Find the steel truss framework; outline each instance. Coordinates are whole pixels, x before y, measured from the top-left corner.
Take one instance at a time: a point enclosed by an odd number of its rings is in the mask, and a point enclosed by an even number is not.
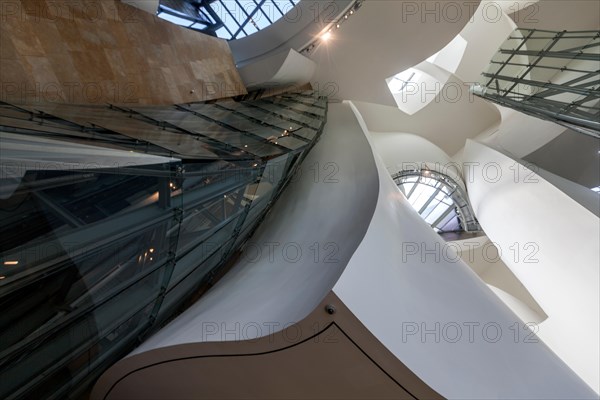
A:
[[[596,31],[559,32],[539,30],[517,29],[508,38],[495,55],[487,69],[482,73],[480,81],[470,88],[475,95],[539,118],[552,121],[587,135],[600,138],[600,32]]]

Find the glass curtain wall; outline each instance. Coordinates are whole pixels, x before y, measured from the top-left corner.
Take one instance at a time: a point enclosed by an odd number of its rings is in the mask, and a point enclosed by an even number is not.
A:
[[[0,184],[0,344],[0,397],[4,399],[33,398],[79,398],[102,372],[170,319],[191,296],[197,295],[199,288],[212,284],[261,221],[323,130],[327,107],[325,99],[306,92],[246,102],[227,101],[213,104],[189,104],[166,107],[138,107],[54,105],[21,106],[0,103],[0,133],[2,153]],[[96,153],[135,158],[99,163],[92,161],[74,164],[69,156],[94,157]]]

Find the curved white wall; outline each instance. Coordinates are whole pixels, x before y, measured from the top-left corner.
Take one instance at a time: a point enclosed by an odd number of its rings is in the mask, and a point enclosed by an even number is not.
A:
[[[423,61],[438,51],[451,41],[469,21],[479,2],[455,2],[451,11],[443,2],[426,0],[418,2],[390,1],[365,1],[360,9],[338,30],[333,31],[332,38],[318,46],[309,56],[319,65],[312,85],[317,89],[329,89],[329,96],[339,99],[347,99],[391,106],[396,104],[387,86],[386,79]],[[445,11],[452,18],[445,18]]]
[[[309,83],[314,74],[317,65],[311,60],[292,49],[289,50],[267,57],[246,65],[238,70],[246,88],[250,90],[261,88],[267,88],[280,87],[292,85],[300,86]]]
[[[572,368],[595,390],[599,391],[600,379],[599,361],[600,357],[600,220],[596,216],[539,175],[503,154],[481,143],[469,141],[465,149],[464,160],[472,164],[464,173],[474,211],[481,225],[493,242],[497,243],[502,252],[502,259],[521,281],[548,315],[548,319],[541,324],[538,335]]]
[[[346,105],[329,105],[328,120],[322,136],[302,164],[301,172],[287,188],[248,243],[236,265],[202,298],[173,321],[135,349],[134,354],[153,349],[177,344],[212,341],[255,339],[242,336],[245,331],[235,328],[258,325],[261,331],[251,330],[252,335],[265,336],[299,321],[312,312],[334,285],[361,240],[369,224],[377,198],[378,183],[374,160],[367,141],[353,117],[352,112]],[[219,327],[218,331],[210,333],[205,329],[208,324]]]
[[[411,166],[419,166],[423,163],[446,166],[450,161],[449,156],[440,148],[422,137],[412,134],[388,132],[370,132],[371,139],[379,155],[390,173],[393,174],[406,169]]]
[[[382,162],[377,160],[380,185],[377,205],[368,231],[333,290],[348,307],[383,344],[424,381],[446,398],[465,399],[531,399],[596,398],[595,394],[541,342],[534,343],[521,337],[516,341],[509,327],[519,324],[519,333],[529,333],[523,328],[522,323],[453,252],[435,251],[436,245],[443,250],[445,242],[418,216],[390,178]],[[474,325],[470,338],[465,323]]]
[[[433,143],[449,155],[453,155],[464,146],[466,139],[476,137],[486,130],[500,122],[500,114],[493,105],[481,99],[474,97],[469,97],[466,86],[456,81],[450,81],[450,85],[425,107],[414,115],[407,115],[397,108],[362,102],[354,102],[364,119],[371,132],[405,132],[419,135]],[[421,91],[414,96],[422,96]],[[454,97],[456,93],[460,93],[459,97]],[[449,102],[445,99],[457,99]]]
[[[366,125],[354,107],[347,103],[331,106],[326,132],[305,162],[305,166],[333,162],[339,168],[333,176],[326,174],[333,182],[316,181],[313,173],[304,175],[290,185],[249,243],[296,243],[304,250],[316,242],[320,246],[335,242],[340,249],[332,254],[338,261],[325,262],[331,254],[326,248],[317,262],[312,257],[293,263],[278,251],[264,253],[252,262],[243,255],[238,264],[199,301],[139,347],[134,353],[182,343],[254,339],[240,336],[244,331],[234,327],[250,324],[266,327],[258,335],[265,336],[301,319],[313,310],[331,288],[367,329],[401,361],[436,391],[446,398],[475,399],[562,399],[567,398],[592,399],[596,396],[566,365],[524,328],[522,323],[454,252],[435,251],[436,246],[444,249],[445,242],[422,220],[398,190],[369,142]],[[516,323],[520,337],[516,342],[511,329]],[[416,247],[417,251],[407,251],[407,245]],[[208,333],[205,326],[208,322],[212,329]]]

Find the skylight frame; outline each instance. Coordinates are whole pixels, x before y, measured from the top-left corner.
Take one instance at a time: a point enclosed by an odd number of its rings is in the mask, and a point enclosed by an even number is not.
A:
[[[199,18],[188,15],[183,15],[165,5],[161,4],[157,13],[158,16],[175,24],[228,40],[233,40],[243,38],[266,28],[284,16],[287,12],[298,4],[300,0],[214,0],[194,4]]]

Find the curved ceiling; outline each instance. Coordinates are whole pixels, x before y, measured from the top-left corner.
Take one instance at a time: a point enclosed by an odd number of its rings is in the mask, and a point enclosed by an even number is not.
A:
[[[313,86],[317,89],[325,89],[331,98],[348,99],[392,106],[397,106],[386,84],[386,79],[421,62],[437,52],[457,36],[468,22],[479,2],[453,3],[452,10],[443,2],[430,1],[414,2],[388,1],[365,1],[362,6],[342,28],[334,31],[331,38],[317,46],[310,56],[318,65]]]

